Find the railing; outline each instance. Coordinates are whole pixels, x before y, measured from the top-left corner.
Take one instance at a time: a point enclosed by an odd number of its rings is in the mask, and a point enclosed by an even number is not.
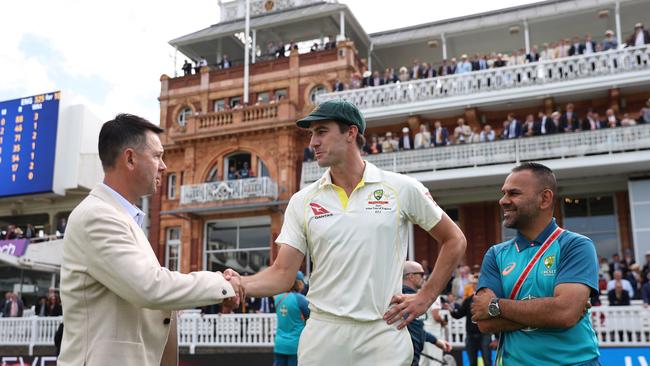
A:
[[[196,347],[273,347],[277,322],[275,314],[202,314],[195,310],[181,312],[178,322],[178,345],[189,347],[190,353],[194,353]],[[633,346],[650,347],[650,309],[638,305],[613,307],[605,306],[591,308],[592,324],[601,347],[624,347]],[[30,355],[36,345],[53,345],[54,334],[63,317],[34,317],[0,318],[0,346],[29,346]],[[464,347],[465,339],[465,319],[452,319],[447,312],[443,310],[440,314],[449,320],[443,331],[443,338],[447,340],[455,347]]]
[[[526,161],[574,157],[589,155],[607,154],[645,149],[650,149],[650,124],[637,126],[558,134],[552,135],[482,143],[466,144],[372,155],[363,157],[381,169],[405,173],[409,173],[453,168],[470,167]],[[316,162],[304,162],[302,172],[302,184],[309,183],[320,178],[326,169],[319,167]]]
[[[276,118],[278,115],[278,104],[267,104],[263,105],[249,107],[243,110],[243,122],[249,121],[265,119],[270,118]]]
[[[340,98],[350,101],[362,110],[372,108],[457,96],[470,95],[485,92],[562,82],[572,80],[620,74],[633,71],[650,70],[650,46],[641,46],[609,51],[526,64],[451,75],[372,87],[317,95],[317,103]]]
[[[181,186],[181,195],[180,204],[186,204],[212,202],[259,197],[264,197],[277,198],[278,194],[277,184],[268,177],[262,177],[258,178],[251,178],[222,181],[191,185],[185,185]]]

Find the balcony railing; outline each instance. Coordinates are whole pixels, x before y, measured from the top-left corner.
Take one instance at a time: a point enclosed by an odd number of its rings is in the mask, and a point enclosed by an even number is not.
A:
[[[588,155],[595,155],[646,149],[650,149],[650,124],[601,130],[558,134],[553,135],[473,144],[467,144],[397,152],[365,156],[364,159],[385,170],[408,173],[467,167],[473,167],[489,165],[558,158],[578,157]],[[302,179],[303,184],[315,181],[321,177],[325,169],[318,166],[316,162],[303,162]]]
[[[189,310],[180,315],[177,329],[179,346],[189,347],[190,353],[194,353],[196,347],[273,347],[277,320],[275,314],[202,314],[194,310]],[[631,306],[600,306],[591,309],[591,322],[601,347],[650,347],[650,309],[640,305]],[[0,346],[29,346],[31,355],[34,346],[53,346],[54,335],[62,317],[32,317],[18,318],[0,318]],[[443,331],[443,338],[449,341],[455,347],[465,347],[465,318],[456,320],[450,317],[446,311],[441,311],[441,315],[449,320]]]
[[[215,202],[238,199],[243,199],[261,197],[277,198],[278,194],[278,189],[277,184],[268,177],[262,177],[258,178],[251,178],[222,181],[191,185],[185,185],[181,186],[181,194],[180,203],[185,204]]]
[[[321,103],[327,100],[342,98],[353,103],[363,110],[367,109],[457,96],[472,95],[480,93],[540,85],[626,73],[635,71],[650,70],[650,46],[641,46],[609,51],[526,64],[451,75],[372,87],[322,94],[317,97],[317,102]]]

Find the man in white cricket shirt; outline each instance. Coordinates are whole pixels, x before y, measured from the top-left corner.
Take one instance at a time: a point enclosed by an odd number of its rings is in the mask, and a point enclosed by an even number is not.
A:
[[[426,187],[411,177],[381,170],[361,158],[360,150],[364,144],[365,121],[357,108],[351,103],[341,100],[332,100],[321,104],[307,117],[297,122],[299,127],[308,128],[312,135],[310,143],[319,166],[329,168],[320,179],[293,195],[286,210],[282,230],[276,241],[281,247],[273,265],[256,275],[242,278],[242,283],[250,297],[271,296],[289,289],[305,256],[310,254],[313,265],[309,294],[311,316],[300,338],[298,357],[298,365],[411,365],[413,349],[406,325],[429,308],[444,287],[464,253],[466,241],[462,232],[434,201]],[[419,225],[441,244],[437,262],[430,278],[417,294],[402,295],[402,272],[407,253],[408,231],[409,222]]]

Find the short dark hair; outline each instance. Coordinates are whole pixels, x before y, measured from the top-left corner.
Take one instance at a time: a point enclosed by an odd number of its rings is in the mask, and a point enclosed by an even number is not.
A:
[[[557,195],[557,185],[556,178],[552,170],[546,166],[542,164],[534,162],[524,162],[517,166],[512,169],[512,173],[524,171],[530,171],[538,180],[540,185],[545,189],[549,189],[552,191],[554,199]]]
[[[362,150],[366,143],[366,140],[364,136],[359,130],[356,139],[356,144],[360,151],[361,150]],[[339,129],[341,133],[345,133],[350,129],[351,125],[338,121],[336,121],[339,127]]]
[[[98,146],[99,156],[104,170],[114,167],[117,158],[126,147],[141,148],[146,141],[146,132],[151,131],[158,134],[165,130],[153,124],[144,118],[135,115],[125,114],[119,114],[112,120],[105,122],[100,130]]]

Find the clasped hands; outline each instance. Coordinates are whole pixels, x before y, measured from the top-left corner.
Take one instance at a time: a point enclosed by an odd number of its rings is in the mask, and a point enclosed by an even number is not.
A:
[[[244,287],[241,282],[241,278],[240,274],[233,270],[229,268],[224,271],[223,274],[224,279],[228,281],[232,286],[235,292],[235,296],[225,299],[223,302],[224,305],[235,308],[239,307],[241,303],[245,300],[246,295],[246,291]]]

